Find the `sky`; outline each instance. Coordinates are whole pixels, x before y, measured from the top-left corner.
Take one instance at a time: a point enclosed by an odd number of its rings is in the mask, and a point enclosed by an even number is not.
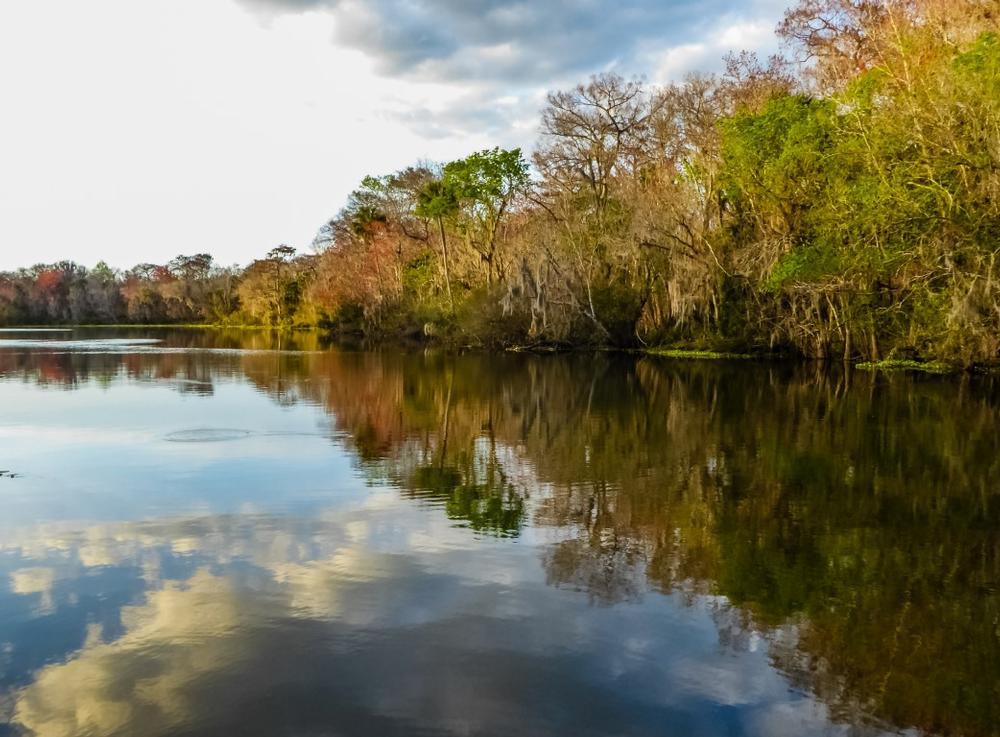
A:
[[[308,251],[318,228],[335,215],[364,175],[389,173],[419,161],[447,161],[494,145],[531,148],[546,91],[570,87],[603,70],[643,76],[653,84],[677,80],[691,71],[716,71],[726,51],[748,49],[767,55],[778,48],[773,30],[789,0],[1,0],[0,13],[0,270],[66,259],[91,267],[101,260],[121,269],[141,262],[164,263],[179,254],[211,252],[219,264],[245,264],[281,243]]]

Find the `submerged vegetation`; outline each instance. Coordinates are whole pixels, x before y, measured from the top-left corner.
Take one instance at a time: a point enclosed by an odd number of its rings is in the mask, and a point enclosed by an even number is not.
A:
[[[309,256],[282,246],[244,269],[217,268],[208,256],[181,257],[164,266],[144,264],[124,273],[63,263],[0,276],[0,323],[173,322],[321,326],[368,336],[407,336],[481,345],[695,346],[754,353],[764,351],[877,363],[885,359],[942,362],[958,367],[995,363],[1000,355],[1000,16],[995,0],[799,0],[778,27],[791,59],[730,55],[722,75],[698,75],[660,88],[606,74],[548,96],[531,165],[518,150],[489,149],[441,166],[420,165],[364,180],[339,215],[323,227]]]

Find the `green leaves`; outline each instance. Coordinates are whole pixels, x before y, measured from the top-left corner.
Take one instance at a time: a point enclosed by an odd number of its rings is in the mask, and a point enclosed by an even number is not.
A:
[[[415,211],[418,216],[437,219],[451,217],[461,212],[471,218],[494,219],[506,209],[514,197],[525,190],[529,182],[528,167],[519,149],[506,150],[496,148],[471,154],[465,158],[444,165],[440,178],[428,182],[420,193]]]
[[[457,191],[443,180],[435,180],[427,183],[423,190],[419,193],[415,213],[420,217],[439,219],[451,217],[458,211],[459,201]]]
[[[444,167],[443,180],[455,193],[458,198],[474,208],[481,207],[494,212],[527,187],[529,179],[527,162],[523,159],[520,149],[506,150],[495,148],[474,153],[464,159],[451,162]]]
[[[956,56],[953,64],[956,71],[968,76],[986,81],[995,85],[1000,84],[998,77],[1000,70],[1000,36],[995,32],[988,32],[980,35],[975,45],[967,51]]]
[[[730,201],[746,203],[763,215],[770,209],[785,220],[789,228],[796,224],[789,221],[795,211],[807,208],[813,204],[813,199],[825,184],[828,177],[827,167],[832,134],[833,106],[831,102],[797,95],[773,99],[760,114],[744,113],[722,121],[724,174]]]
[[[772,270],[764,284],[764,289],[772,293],[780,291],[785,285],[795,282],[818,282],[831,275],[839,273],[841,263],[834,252],[812,245],[807,245],[795,249],[781,257]]]

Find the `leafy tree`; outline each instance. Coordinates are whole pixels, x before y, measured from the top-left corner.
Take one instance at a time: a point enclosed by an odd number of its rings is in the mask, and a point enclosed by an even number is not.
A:
[[[440,233],[441,247],[445,286],[448,298],[450,311],[454,314],[455,304],[451,283],[452,282],[446,228],[446,222],[454,218],[459,211],[460,205],[459,194],[450,181],[443,179],[437,179],[428,182],[418,195],[417,203],[414,211],[417,216],[427,218],[436,222]]]
[[[464,159],[451,162],[443,168],[443,182],[454,194],[463,217],[462,228],[471,247],[479,253],[487,268],[487,284],[492,286],[494,279],[502,279],[506,271],[503,264],[499,263],[498,242],[501,226],[518,196],[526,192],[529,184],[528,164],[522,157],[520,149],[505,150],[495,149],[474,153]]]

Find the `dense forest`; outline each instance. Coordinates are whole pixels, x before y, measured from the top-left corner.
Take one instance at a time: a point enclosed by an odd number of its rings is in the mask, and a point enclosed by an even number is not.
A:
[[[777,27],[788,55],[763,61],[748,53],[729,55],[721,75],[700,74],[660,88],[607,73],[548,96],[531,162],[518,150],[489,149],[440,166],[418,164],[395,173],[365,178],[338,216],[324,226],[308,256],[282,245],[244,269],[217,267],[208,255],[182,256],[165,265],[143,264],[121,274],[101,264],[90,271],[68,262],[0,274],[0,324],[204,322],[282,326],[312,325],[371,336],[420,336],[478,345],[675,345],[793,353],[811,357],[879,360],[887,357],[934,359],[962,366],[995,362],[1000,353],[1000,3],[995,0],[798,0]]]

